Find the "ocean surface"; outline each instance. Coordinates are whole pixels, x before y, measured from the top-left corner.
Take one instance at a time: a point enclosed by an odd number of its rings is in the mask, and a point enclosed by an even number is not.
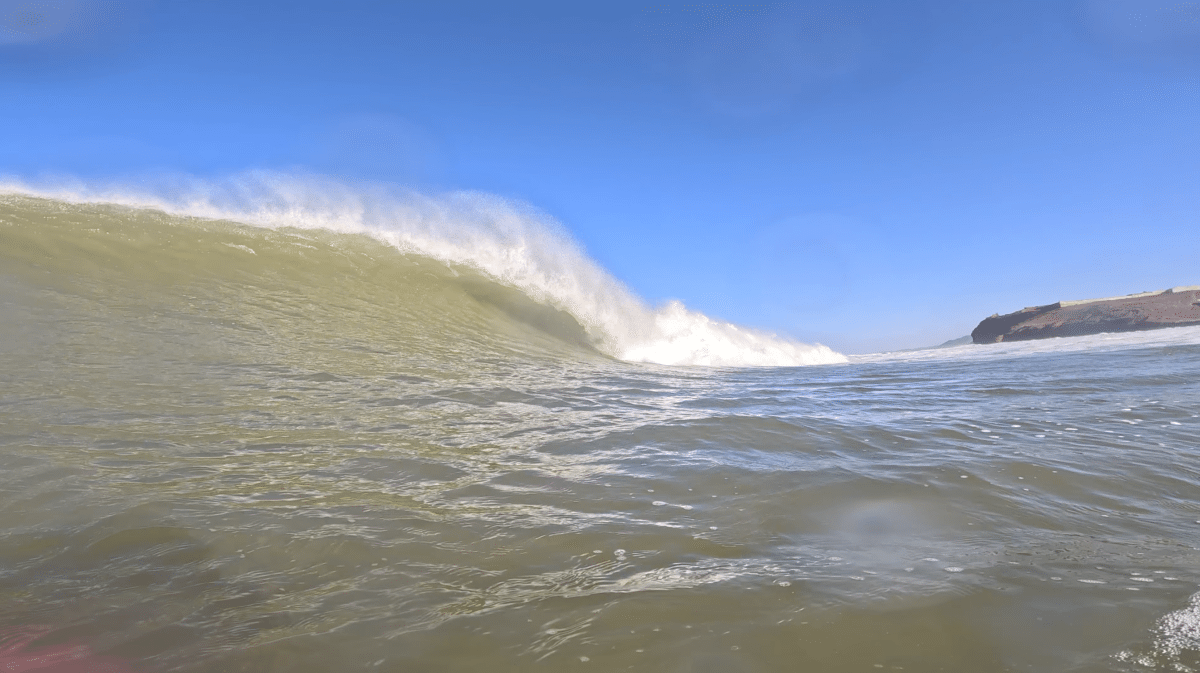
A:
[[[1194,328],[851,357],[714,320],[678,304],[650,308],[579,251],[562,228],[537,212],[480,194],[423,197],[262,180],[250,186],[178,190],[166,198],[82,191],[0,194],[0,666],[5,670],[247,672],[637,671],[678,673],[937,671],[1195,671],[1200,662],[1200,332]]]

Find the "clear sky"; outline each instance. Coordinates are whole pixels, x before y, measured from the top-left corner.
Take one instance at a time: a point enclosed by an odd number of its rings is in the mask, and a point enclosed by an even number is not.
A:
[[[217,178],[253,169],[293,170],[411,184],[425,191],[480,190],[525,201],[560,220],[597,261],[652,304],[675,298],[707,314],[852,352],[918,347],[968,334],[983,317],[1028,305],[1200,283],[1200,3],[1173,0],[804,2],[755,4],[630,2],[88,2],[81,0],[0,0],[0,174],[30,178],[49,173],[112,181],[167,171]]]

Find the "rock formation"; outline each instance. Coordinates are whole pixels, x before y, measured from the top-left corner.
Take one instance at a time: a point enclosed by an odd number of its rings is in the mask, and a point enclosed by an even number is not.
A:
[[[978,344],[1085,335],[1109,332],[1125,332],[1184,326],[1200,325],[1200,286],[1188,286],[1111,298],[1058,302],[1053,304],[1030,307],[1005,315],[994,315],[983,320],[971,334],[973,344]]]

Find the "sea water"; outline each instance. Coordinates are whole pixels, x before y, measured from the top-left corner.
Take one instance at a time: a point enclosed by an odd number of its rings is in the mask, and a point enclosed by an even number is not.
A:
[[[544,216],[485,197],[371,196],[259,181],[249,188],[153,199],[94,193],[0,195],[0,664],[66,671],[712,671],[1187,671],[1200,669],[1200,327],[851,357],[707,318],[678,304],[650,308],[589,260]]]

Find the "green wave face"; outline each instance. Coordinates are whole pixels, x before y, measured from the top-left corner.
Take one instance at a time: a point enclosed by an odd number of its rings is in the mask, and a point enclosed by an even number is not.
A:
[[[482,360],[604,360],[584,328],[569,313],[546,306],[473,270],[401,251],[369,236],[316,230],[268,229],[106,205],[80,205],[23,197],[0,200],[0,292],[4,293],[3,347],[27,362],[57,358],[62,364],[123,363],[129,376],[171,366],[276,362],[319,372],[367,372],[378,368],[467,373]]]

